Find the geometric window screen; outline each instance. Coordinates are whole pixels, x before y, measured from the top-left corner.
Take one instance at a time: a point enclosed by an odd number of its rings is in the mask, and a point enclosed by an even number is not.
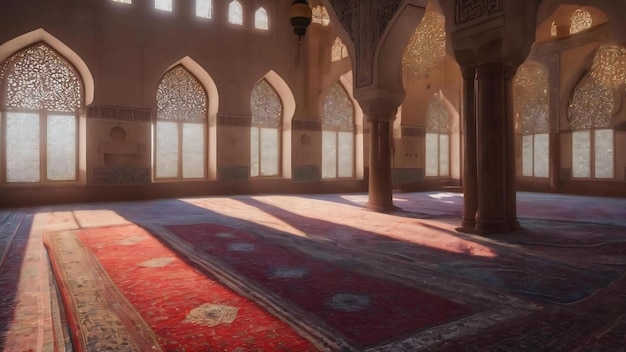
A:
[[[575,10],[570,19],[570,34],[575,34],[583,31],[590,28],[592,25],[592,18],[591,14],[587,11],[582,9]]]
[[[626,82],[626,49],[620,46],[612,44],[603,44],[597,50],[591,67],[587,73],[583,76],[574,89],[568,105],[568,120],[572,133],[572,146],[573,160],[572,170],[573,177],[588,178],[614,178],[614,135],[612,119],[616,109],[616,97],[618,93],[617,89]]]
[[[251,96],[251,101],[252,123],[250,135],[251,139],[251,148],[250,171],[252,177],[265,176],[279,176],[281,153],[280,154],[281,136],[282,114],[283,109],[281,100],[277,92],[266,79],[263,79],[254,86]]]
[[[243,24],[243,10],[242,6],[237,0],[233,0],[229,5],[228,14],[228,22],[232,24],[241,25]]]
[[[349,95],[343,86],[337,81],[332,87],[325,99],[323,108],[322,127],[322,178],[328,179],[333,178],[349,178],[354,177],[354,107]]]
[[[427,75],[429,71],[441,63],[446,54],[445,49],[446,42],[445,19],[443,15],[429,5],[422,19],[411,38],[403,54],[402,63],[404,71],[410,74],[414,77],[422,77]]]
[[[42,42],[19,51],[7,59],[0,67],[0,87],[3,95],[2,99],[5,111],[0,120],[0,125],[3,132],[5,162],[0,169],[4,170],[6,183],[34,183],[50,181],[72,181],[77,179],[77,164],[78,160],[77,137],[78,125],[77,114],[81,106],[82,98],[82,84],[72,66],[54,50]]]
[[[269,23],[267,11],[262,7],[256,11],[255,16],[255,27],[256,29],[267,30],[269,29]]]
[[[155,177],[160,179],[169,178],[203,178],[205,174],[206,119],[208,102],[207,95],[200,82],[188,71],[181,65],[177,65],[164,74],[157,89],[157,119],[155,129]]]
[[[543,65],[533,61],[527,61],[519,67],[513,82],[514,96],[514,106],[517,125],[521,130],[522,134],[522,176],[545,178],[549,177],[549,75],[547,68]]]
[[[425,176],[431,177],[442,176],[449,176],[449,151],[450,139],[449,134],[450,130],[449,121],[449,116],[445,106],[443,94],[440,91],[434,95],[429,104],[427,110],[427,129],[425,137]]]

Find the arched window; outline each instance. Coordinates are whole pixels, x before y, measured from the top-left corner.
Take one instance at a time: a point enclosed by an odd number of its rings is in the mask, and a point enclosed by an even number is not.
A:
[[[212,18],[212,0],[196,0],[196,15],[197,17],[208,18]]]
[[[252,124],[251,129],[251,177],[264,176],[279,176],[281,167],[280,163],[281,157],[280,149],[281,143],[281,137],[282,114],[283,108],[281,100],[277,93],[267,80],[263,79],[256,84],[252,90],[251,99]]]
[[[587,11],[582,9],[575,10],[570,19],[570,34],[575,34],[583,31],[590,28],[592,25],[592,18],[591,14]]]
[[[355,113],[353,104],[347,92],[341,84],[337,82],[332,87],[325,99],[323,111],[322,128],[322,178],[345,178],[354,177],[354,117]]]
[[[556,37],[558,34],[558,29],[556,23],[556,21],[554,21],[551,23],[550,32],[551,37]]]
[[[232,24],[241,25],[243,25],[243,9],[241,4],[236,0],[233,0],[229,5],[228,18],[228,22]]]
[[[330,22],[330,19],[327,11],[325,7],[320,5],[319,5],[312,8],[312,23],[320,24],[320,25],[324,26],[328,26]]]
[[[446,177],[450,175],[450,119],[444,103],[444,98],[441,91],[434,95],[427,109],[427,131],[425,137],[425,158],[426,162],[425,169],[425,176],[434,177],[439,176]]]
[[[411,37],[407,46],[403,54],[402,61],[404,71],[415,77],[419,77],[427,75],[429,71],[441,63],[446,54],[445,49],[446,42],[445,19],[443,15],[436,11],[428,8],[425,13],[420,23]]]
[[[256,11],[255,16],[255,28],[263,30],[268,30],[269,28],[269,23],[267,11],[262,7]]]
[[[173,0],[155,0],[155,9],[171,12],[173,4],[172,5]]]
[[[331,60],[332,62],[341,60],[342,59],[349,56],[348,55],[347,48],[339,37],[337,37],[334,41],[331,50]]]
[[[164,74],[157,88],[157,119],[155,131],[155,178],[159,179],[196,178],[204,178],[206,173],[206,127],[208,100],[206,92],[198,80],[181,65],[177,65]]]
[[[513,85],[514,93],[514,103],[518,124],[522,132],[522,175],[533,177],[549,177],[549,73],[545,66],[535,62],[529,61],[519,67],[515,76]]]
[[[572,176],[578,178],[614,178],[614,133],[612,121],[616,106],[615,101],[618,87],[626,82],[626,49],[620,46],[609,44],[605,44],[600,46],[595,55],[591,68],[580,81],[575,88],[570,100],[568,108],[568,118],[570,127],[572,131]]]
[[[60,181],[76,181],[78,160],[78,115],[83,99],[83,85],[74,67],[50,47],[43,43],[39,43],[19,51],[3,62],[0,68],[0,84],[2,113],[0,123],[1,139],[4,139],[2,161],[3,183],[42,183]]]

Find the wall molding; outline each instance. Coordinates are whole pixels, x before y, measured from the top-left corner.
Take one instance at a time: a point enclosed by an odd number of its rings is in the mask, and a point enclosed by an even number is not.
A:
[[[217,125],[224,126],[250,127],[252,124],[252,117],[249,115],[241,115],[229,114],[217,113]]]
[[[142,122],[151,122],[151,109],[144,109],[127,107],[105,106],[89,106],[87,109],[87,118],[121,121]]]

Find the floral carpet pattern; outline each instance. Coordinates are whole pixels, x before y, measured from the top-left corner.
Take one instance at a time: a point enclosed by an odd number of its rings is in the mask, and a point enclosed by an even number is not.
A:
[[[365,211],[366,194],[284,195],[209,197],[132,202],[79,204],[6,210],[0,213],[0,350],[15,351],[220,351],[348,351],[371,352],[456,351],[622,351],[626,345],[626,235],[626,199],[518,193],[518,216],[522,229],[513,233],[481,236],[457,232],[462,212],[462,194],[446,192],[394,193],[394,203],[402,209],[387,214]]]

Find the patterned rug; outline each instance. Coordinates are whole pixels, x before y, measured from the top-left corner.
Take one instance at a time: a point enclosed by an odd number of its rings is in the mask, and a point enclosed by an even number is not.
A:
[[[119,350],[144,351],[161,349],[166,351],[318,351],[312,343],[298,334],[288,325],[275,317],[253,302],[219,283],[217,279],[195,269],[144,230],[135,225],[116,227],[87,229],[49,234],[45,240],[62,293],[71,318],[75,338],[85,350]]]
[[[241,280],[259,288],[285,305],[291,306],[290,313],[301,320],[317,321],[317,325],[326,326],[344,336],[352,346],[356,345],[364,348],[407,336],[418,331],[465,317],[475,312],[471,307],[394,281],[367,276],[330,262],[318,259],[297,250],[277,244],[234,228],[217,224],[200,223],[184,225],[165,225],[165,229],[184,241],[196,251],[208,256],[219,265],[223,265],[239,276]]]

